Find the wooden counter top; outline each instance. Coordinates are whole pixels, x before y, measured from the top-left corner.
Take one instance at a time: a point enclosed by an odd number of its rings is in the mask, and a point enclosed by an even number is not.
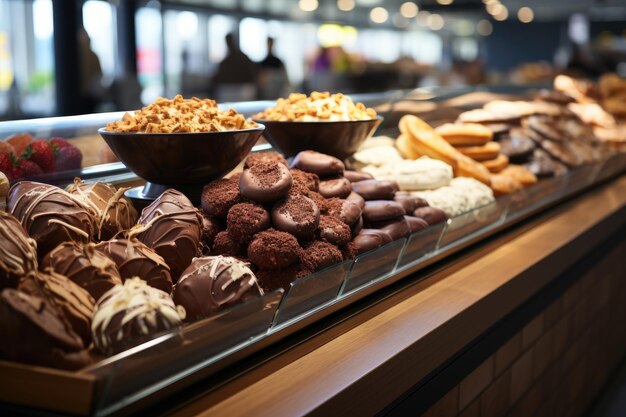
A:
[[[613,232],[626,225],[626,175],[559,206],[462,253],[452,261],[446,260],[426,278],[412,283],[397,293],[352,316],[214,391],[201,395],[192,402],[180,406],[174,415],[256,416],[333,415],[371,415],[377,413],[420,381],[505,316],[551,282],[554,277],[565,270]]]

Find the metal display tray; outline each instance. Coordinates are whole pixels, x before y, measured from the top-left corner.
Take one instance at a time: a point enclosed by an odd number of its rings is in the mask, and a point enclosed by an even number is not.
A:
[[[354,261],[346,261],[296,281],[286,291],[278,290],[234,307],[215,316],[186,326],[179,331],[162,334],[153,340],[76,372],[62,371],[4,361],[0,361],[0,401],[9,407],[25,407],[65,413],[102,416],[125,411],[140,403],[144,406],[176,392],[235,363],[376,291],[411,275],[411,279],[419,279],[419,271],[435,262],[443,259],[468,246],[584,190],[626,171],[626,154],[618,154],[605,161],[575,169],[565,175],[544,180],[533,186],[451,219],[446,223],[430,227],[411,236],[358,256]]]

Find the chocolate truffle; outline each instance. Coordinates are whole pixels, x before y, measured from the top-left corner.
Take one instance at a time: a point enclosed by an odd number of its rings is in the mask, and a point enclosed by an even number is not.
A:
[[[334,217],[327,215],[321,215],[317,235],[320,240],[326,241],[334,245],[339,246],[345,245],[350,241],[352,236],[350,228],[340,220]]]
[[[27,181],[23,181],[14,185],[9,191],[8,206],[9,212],[18,219],[26,231],[37,243],[38,257],[42,258],[46,254],[60,244],[66,241],[74,241],[86,244],[92,240],[94,233],[94,220],[87,208],[74,197],[62,189],[51,185]]]
[[[319,241],[314,241],[302,249],[301,254],[301,263],[304,269],[314,272],[318,271],[337,263],[341,262],[343,258],[341,251],[334,245],[327,242]]]
[[[246,169],[251,167],[259,163],[280,163],[286,166],[288,166],[287,160],[280,153],[272,151],[268,151],[264,152],[255,152],[248,155],[244,162],[244,168]]]
[[[91,338],[90,326],[95,304],[95,300],[91,297],[87,291],[64,276],[55,272],[49,268],[43,272],[39,271],[34,271],[28,274],[20,280],[18,287],[19,291],[42,299],[51,305],[62,314],[74,332],[81,337],[85,348],[89,345]]]
[[[352,191],[352,186],[349,180],[344,177],[338,177],[340,178],[328,179],[320,181],[319,192],[323,197],[328,198],[345,198],[349,196]]]
[[[244,243],[236,239],[227,231],[222,231],[217,234],[213,243],[212,249],[210,253],[214,255],[221,255],[234,256],[239,257],[245,255],[245,248]]]
[[[207,184],[203,189],[201,196],[201,205],[204,212],[211,216],[214,216],[220,218],[225,218],[230,208],[235,204],[241,202],[241,197],[239,191],[239,179],[218,179]]]
[[[221,230],[220,223],[215,219],[205,213],[201,209],[198,212],[200,216],[201,224],[201,239],[202,253],[209,253],[212,246],[215,238]]]
[[[270,214],[263,206],[251,203],[240,203],[233,206],[229,211],[227,218],[227,229],[229,234],[235,239],[244,242],[249,242],[252,238],[252,236],[270,227]]]
[[[273,229],[269,229],[256,235],[248,247],[248,257],[253,264],[262,269],[279,269],[287,267],[297,261],[301,249],[295,237],[288,233],[279,231]]]
[[[411,231],[411,233],[415,233],[420,231],[423,230],[429,226],[429,224],[423,219],[419,217],[409,216],[404,216],[404,218],[408,223],[410,227]]]
[[[346,170],[343,175],[351,182],[353,183],[362,181],[367,180],[374,179],[372,175],[368,173],[355,171]]]
[[[177,308],[168,294],[160,290],[147,285],[145,281],[137,278],[132,278],[125,281],[123,285],[118,285],[105,294],[96,305],[91,329],[94,343],[97,349],[105,355],[112,355],[151,340],[161,332],[181,327],[185,315],[183,307]]]
[[[396,192],[399,191],[399,186],[395,181],[385,180],[365,180],[352,184],[352,190],[363,197],[366,201],[375,200],[389,200],[393,199]]]
[[[152,203],[143,210],[137,226],[129,231],[129,237],[136,237],[145,244],[155,250],[165,261],[170,268],[171,276],[175,282],[186,267],[190,264],[192,259],[199,254],[201,230],[201,223],[196,209],[185,195],[175,189],[168,189]]]
[[[162,290],[169,293],[173,285],[170,273],[170,269],[161,256],[158,255],[155,251],[136,239],[113,239],[108,241],[99,243],[94,248],[101,252],[114,261],[117,266],[120,275],[123,280],[134,277],[138,277],[145,281],[151,286]]]
[[[304,189],[310,191],[319,192],[319,188],[320,182],[319,178],[316,174],[307,172],[297,169],[290,169],[293,181],[293,187]]]
[[[354,246],[357,253],[360,254],[375,249],[384,245],[391,242],[391,236],[383,231],[376,229],[362,229],[360,233],[353,239],[352,243]]]
[[[326,201],[327,213],[332,216],[337,218],[349,226],[354,225],[360,219],[362,214],[362,210],[355,204],[347,200],[334,198]]]
[[[357,205],[361,210],[363,209],[365,205],[365,201],[363,197],[353,191],[346,197],[346,201],[347,200]]]
[[[344,163],[340,160],[332,156],[309,150],[298,153],[294,158],[291,165],[292,168],[296,168],[306,172],[317,174],[319,178],[329,177],[333,176],[342,175],[345,169]]]
[[[59,312],[52,306],[40,298],[23,293],[13,289],[5,289],[0,295],[0,333],[3,337],[0,346],[0,358],[12,361],[72,370],[79,369],[91,363],[91,358],[83,348],[83,343],[80,337],[74,333]]]
[[[401,204],[405,210],[406,213],[413,213],[414,210],[420,207],[428,206],[428,202],[424,199],[420,197],[414,196],[407,193],[399,192],[394,196],[393,200]]]
[[[433,207],[427,207],[422,207],[418,208],[413,212],[413,216],[421,218],[425,220],[429,225],[433,225],[439,223],[444,222],[449,218],[444,211]]]
[[[246,198],[259,202],[266,203],[277,201],[287,195],[292,185],[293,180],[289,169],[281,163],[258,163],[243,172],[240,178],[239,187],[241,195]]]
[[[274,227],[279,230],[289,233],[302,240],[311,239],[319,224],[320,215],[320,211],[316,203],[309,198],[302,195],[291,195],[273,205],[271,216]]]
[[[411,226],[405,218],[406,216],[384,221],[370,223],[370,227],[376,228],[386,233],[390,236],[392,241],[400,239],[404,237],[408,237],[411,233]]]
[[[175,304],[183,306],[186,312],[186,321],[195,321],[205,317],[209,317],[226,308],[264,294],[259,286],[255,276],[247,264],[233,257],[215,256],[208,256],[194,259],[192,263],[183,273],[174,288],[172,296]]]
[[[121,277],[116,264],[113,260],[96,249],[95,244],[91,243],[86,245],[73,242],[65,242],[47,254],[42,261],[41,265],[42,269],[49,268],[53,269],[57,273],[65,276],[84,289],[97,301],[102,295],[113,287],[122,283]]]
[[[394,201],[384,200],[380,200],[376,201],[367,201],[363,213],[364,220],[368,223],[373,222],[388,220],[400,217],[406,214],[402,205]]]
[[[280,288],[287,290],[292,282],[300,278],[310,275],[312,272],[305,269],[298,262],[292,265],[282,269],[263,270],[263,269],[257,271],[256,274],[257,279],[262,288],[266,292],[270,292]]]
[[[6,212],[0,211],[0,290],[9,287],[15,288],[20,278],[32,270],[36,270],[38,266],[37,261],[37,247],[35,241],[28,237],[24,229],[17,219]]]
[[[96,238],[99,240],[107,240],[112,238],[118,233],[122,231],[128,230],[136,224],[138,218],[138,214],[131,201],[124,196],[124,192],[129,188],[121,188],[116,190],[112,185],[100,182],[89,184],[84,183],[77,178],[74,183],[68,186],[66,190],[84,204],[90,212],[95,220],[96,232]]]

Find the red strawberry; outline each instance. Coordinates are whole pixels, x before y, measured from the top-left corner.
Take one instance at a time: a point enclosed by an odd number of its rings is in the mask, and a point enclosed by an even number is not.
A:
[[[59,137],[55,137],[55,138],[50,139],[50,144],[58,150],[67,147],[73,146],[68,141],[64,139]]]
[[[33,139],[30,134],[16,134],[7,139],[7,143],[11,144],[14,149],[15,155],[20,155],[26,150],[27,146],[31,143]]]
[[[0,151],[0,172],[2,172],[8,175],[8,174],[13,166],[12,154],[7,153],[2,151],[1,153]]]
[[[19,169],[21,170],[22,176],[26,177],[30,177],[44,174],[44,172],[40,166],[31,160],[25,159],[20,159],[19,164]]]
[[[28,146],[22,157],[24,159],[29,159],[35,163],[46,173],[55,172],[55,155],[52,147],[46,140],[35,140]]]
[[[7,153],[7,154],[14,153],[14,149],[10,143],[8,141],[4,140],[0,140],[0,152]]]
[[[73,146],[68,147],[60,148],[57,155],[56,159],[56,163],[57,171],[73,170],[81,168],[82,160],[82,154],[79,149]]]

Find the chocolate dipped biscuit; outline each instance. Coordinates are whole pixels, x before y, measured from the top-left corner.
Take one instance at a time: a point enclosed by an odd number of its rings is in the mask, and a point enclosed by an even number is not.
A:
[[[328,198],[345,198],[349,196],[352,191],[352,187],[351,183],[347,178],[343,177],[321,180],[319,184],[319,192],[323,197]]]
[[[423,230],[429,226],[429,225],[423,218],[411,216],[404,216],[404,218],[407,222],[410,228],[411,233],[415,233],[420,231]]]
[[[383,231],[376,229],[362,229],[359,234],[354,237],[352,243],[357,254],[361,254],[380,247],[392,241],[391,236],[387,233]]]
[[[241,201],[239,186],[240,179],[219,179],[211,182],[204,187],[201,196],[201,205],[204,212],[209,215],[219,218],[225,218],[230,208]]]
[[[275,228],[281,231],[289,233],[302,240],[310,239],[319,225],[320,211],[316,203],[309,198],[302,195],[291,195],[273,205],[271,215],[272,223]]]
[[[363,197],[365,201],[376,200],[392,200],[395,194],[399,189],[397,182],[389,180],[365,180],[352,184],[352,190]]]
[[[36,242],[27,235],[19,221],[14,216],[0,210],[0,289],[17,287],[19,279],[24,276],[29,272],[37,269],[38,265],[37,258],[37,249]]]
[[[344,175],[343,174],[345,167],[344,163],[339,159],[329,155],[309,150],[310,151],[302,151],[295,156],[291,164],[291,168],[296,168],[303,171],[317,174],[320,178]]]
[[[377,200],[375,201],[366,201],[365,207],[363,211],[363,216],[366,223],[376,222],[394,219],[404,216],[406,213],[402,205],[394,201],[388,200]]]
[[[319,240],[322,240],[330,243],[336,246],[344,246],[351,240],[352,234],[350,227],[335,217],[327,215],[321,215],[318,229],[316,234]]]
[[[413,211],[413,216],[423,219],[430,225],[441,223],[447,221],[448,217],[446,213],[442,210],[434,207],[425,206],[427,207],[420,207]]]
[[[405,210],[406,213],[412,213],[416,208],[428,206],[428,202],[424,199],[420,197],[415,196],[408,193],[399,192],[395,195],[393,200],[401,204]]]
[[[239,257],[245,255],[245,247],[244,242],[240,241],[235,238],[227,231],[222,231],[217,234],[214,240],[212,248],[210,252],[213,255],[219,255],[232,256]]]
[[[80,369],[93,361],[83,348],[83,342],[79,336],[73,332],[67,323],[55,308],[40,298],[23,293],[13,289],[6,289],[0,293],[0,334],[2,334],[2,343],[0,343],[0,358],[12,361],[72,370]]]
[[[364,221],[362,216],[360,216],[357,222],[350,226],[352,237],[356,236],[362,230],[364,226]]]
[[[320,181],[318,176],[316,174],[307,172],[294,168],[290,170],[292,177],[293,182],[292,187],[297,188],[303,191],[310,191],[319,192]]]
[[[173,285],[169,267],[165,262],[163,258],[152,249],[136,239],[113,239],[95,244],[95,249],[101,252],[111,259],[116,265],[122,280],[137,277],[147,282],[147,284],[153,287],[169,293]]]
[[[354,171],[350,170],[346,170],[343,175],[346,178],[352,183],[359,182],[361,181],[374,179],[374,178],[371,174],[364,172]]]
[[[374,228],[382,231],[388,234],[392,241],[407,237],[411,234],[412,230],[411,226],[406,218],[407,216],[403,216],[401,217],[385,221],[373,222],[369,225]]]
[[[67,241],[74,241],[86,244],[92,240],[94,233],[94,219],[85,206],[74,197],[60,188],[50,185],[27,181],[23,181],[15,184],[9,191],[8,204],[9,212],[18,219],[26,231],[37,243],[38,257],[42,258],[46,254],[60,244]]]
[[[207,256],[194,259],[192,263],[183,273],[173,290],[172,296],[175,304],[184,307],[186,314],[185,320],[190,322],[209,317],[226,308],[264,294],[257,281],[255,275],[247,264],[233,257],[215,256]]]
[[[353,225],[361,219],[362,212],[361,208],[356,204],[350,201],[336,198],[326,200],[326,210],[327,214],[337,218],[349,226]]]
[[[345,198],[345,199],[357,205],[361,210],[364,208],[365,204],[365,199],[361,196],[353,191]]]
[[[343,260],[343,256],[340,250],[336,246],[324,241],[314,241],[304,247],[300,254],[300,262],[304,269],[316,272],[332,265],[340,262]]]
[[[295,237],[288,233],[272,229],[269,229],[256,235],[248,247],[247,253],[250,260],[254,265],[261,269],[280,269],[288,267],[297,261],[301,249]]]
[[[165,261],[170,268],[172,279],[176,281],[184,269],[190,264],[192,259],[199,254],[201,231],[201,223],[196,209],[185,195],[175,189],[168,189],[153,202],[143,210],[137,225],[129,233],[129,237],[135,237],[149,247],[155,250]]]
[[[239,184],[240,194],[244,197],[257,202],[268,203],[274,202],[286,196],[292,185],[293,181],[291,173],[287,167],[280,163],[275,162],[273,163],[258,163],[243,172],[240,178]]]
[[[138,218],[138,214],[130,200],[124,196],[124,192],[129,188],[121,188],[116,190],[112,185],[100,182],[87,184],[76,178],[73,183],[66,188],[66,191],[78,198],[90,212],[95,220],[96,232],[96,239],[101,240],[107,240],[112,238],[120,232],[128,230],[136,224]]]
[[[97,250],[95,244],[91,243],[85,245],[74,242],[65,242],[54,249],[45,256],[41,263],[42,270],[50,268],[59,274],[65,276],[84,289],[97,301],[106,292],[116,285],[122,284],[122,280],[116,264],[113,260],[101,252]]]
[[[501,153],[507,156],[511,163],[525,163],[531,156],[536,146],[534,141],[530,137],[526,128],[515,128],[510,131],[509,135],[499,140],[501,147]]]
[[[185,315],[183,307],[177,308],[168,294],[160,290],[147,285],[145,281],[137,278],[126,279],[123,285],[118,285],[105,294],[96,305],[93,316],[92,333],[94,344],[99,351],[106,355],[112,355],[146,342],[152,339],[161,332],[180,328]]]
[[[248,155],[244,162],[244,169],[247,169],[259,163],[280,163],[288,167],[288,163],[282,154],[274,151],[266,151],[264,152],[255,152]]]
[[[254,235],[270,227],[270,213],[261,205],[250,203],[240,203],[233,206],[229,211],[227,218],[227,229],[229,234],[235,239],[245,242],[249,242]]]

